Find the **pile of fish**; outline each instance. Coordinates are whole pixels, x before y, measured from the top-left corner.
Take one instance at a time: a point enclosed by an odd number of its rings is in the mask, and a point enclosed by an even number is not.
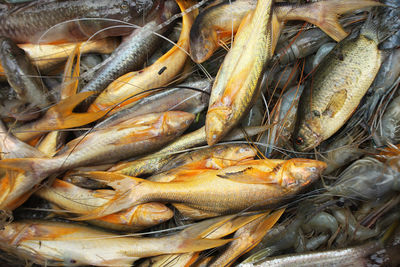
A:
[[[332,0],[283,2],[270,0],[146,0],[51,0],[19,1],[7,0],[0,3],[0,157],[0,259],[3,265],[88,266],[396,266],[400,264],[400,64],[400,1],[393,0]]]

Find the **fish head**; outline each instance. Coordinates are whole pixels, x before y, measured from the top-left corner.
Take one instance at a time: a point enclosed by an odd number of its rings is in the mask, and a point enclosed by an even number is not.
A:
[[[191,30],[190,35],[190,54],[193,61],[197,63],[202,63],[211,57],[211,56],[218,46],[216,45],[216,41],[217,37],[215,32],[211,31],[204,31],[204,30],[199,32],[194,30]]]
[[[17,46],[12,40],[6,37],[1,37],[0,40],[0,48],[2,52],[3,55],[9,56],[13,58],[16,58],[25,57],[26,55],[25,51]]]
[[[315,160],[307,159],[295,158],[297,159],[291,159],[285,162],[284,166],[281,168],[285,169],[282,180],[281,185],[289,189],[295,189],[302,188],[310,184],[316,180],[321,174],[328,165],[324,162]]]
[[[232,108],[225,106],[218,106],[220,107],[210,108],[207,113],[205,126],[206,128],[206,138],[208,145],[213,145],[217,143],[230,129],[227,124],[232,116]]]
[[[322,136],[316,131],[313,129],[316,127],[314,127],[310,124],[306,122],[300,124],[297,128],[298,129],[295,133],[293,137],[293,144],[296,151],[307,151],[319,145],[323,140]]]

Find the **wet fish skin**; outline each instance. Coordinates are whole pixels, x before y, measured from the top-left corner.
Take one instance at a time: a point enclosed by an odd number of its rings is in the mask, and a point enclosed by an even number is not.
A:
[[[191,43],[191,58],[197,63],[201,63],[208,59],[219,47],[223,43],[230,42],[231,37],[235,34],[239,27],[241,21],[247,14],[255,9],[257,2],[256,0],[238,0],[234,1],[226,0],[204,10],[195,21],[191,31],[190,39]],[[318,26],[322,29],[332,38],[337,41],[343,39],[347,34],[337,21],[338,15],[359,9],[380,4],[377,2],[368,0],[343,2],[335,0],[326,0],[313,3],[301,4],[276,3],[273,8],[273,12],[280,24],[284,24],[287,20],[304,20]],[[319,31],[310,31],[314,33],[307,37],[311,41],[326,41],[330,38]],[[308,53],[312,54],[312,49],[316,49],[318,44],[309,43],[305,41],[300,48]],[[294,51],[299,54],[303,54],[303,51]]]
[[[159,25],[168,19],[178,11],[178,8],[174,1],[167,0],[163,5],[163,8],[155,18],[147,23],[142,28],[136,29],[128,36],[125,37],[120,45],[104,62],[100,63],[102,67],[98,70],[96,72],[87,84],[82,88],[81,92],[93,91],[99,93],[109,85],[113,81],[119,77],[131,71],[140,69],[149,56],[154,52],[161,40],[161,38],[154,33],[163,34],[168,29],[167,25],[159,30]]]
[[[348,120],[358,105],[372,83],[379,70],[382,63],[382,55],[377,46],[379,42],[375,32],[371,25],[365,24],[358,36],[350,36],[338,44],[321,62],[308,83],[300,99],[298,117],[294,134],[294,145],[296,150],[301,151],[306,151],[312,149],[331,136]]]
[[[198,251],[220,246],[230,242],[230,239],[219,240],[217,239],[202,239],[198,236],[206,230],[213,227],[214,221],[209,220],[192,226],[176,234],[157,238],[129,237],[124,237],[108,232],[95,229],[74,223],[55,222],[43,221],[24,221],[9,223],[0,234],[0,239],[4,245],[21,250],[21,252],[29,252],[31,256],[30,259],[39,264],[61,265],[65,264],[107,266],[131,266],[133,262],[140,258],[175,253],[182,253]]]
[[[74,168],[93,164],[104,163],[104,161],[115,162],[125,158],[147,152],[152,149],[156,149],[166,143],[172,140],[184,131],[194,119],[194,115],[189,113],[174,111],[158,114],[148,114],[126,122],[102,131],[96,131],[90,134],[82,136],[69,142],[57,155],[52,158],[21,158],[5,159],[0,161],[1,167],[9,169],[25,175],[27,177],[15,185],[14,184],[12,197],[7,196],[0,200],[0,207],[15,207],[14,201],[22,196],[30,196],[27,192],[34,193],[32,189],[47,177],[53,174]],[[2,182],[6,182],[3,178]]]
[[[55,179],[51,186],[42,188],[34,194],[44,199],[55,205],[60,209],[59,214],[70,217],[74,214],[79,214],[87,212],[107,203],[116,193],[112,190],[92,190],[84,189],[59,179]],[[89,223],[113,230],[126,231],[132,232],[141,230],[158,224],[166,221],[172,218],[175,213],[163,204],[154,202],[155,203],[147,203],[129,208],[118,213],[112,214],[108,216],[89,221]]]
[[[19,48],[11,39],[4,37],[0,37],[0,60],[5,72],[8,81],[12,88],[16,91],[19,98],[27,103],[33,104],[41,109],[48,108],[51,104],[51,98],[48,90],[42,82],[39,74],[37,70],[33,65],[23,49]]]
[[[98,31],[108,27],[129,23],[143,25],[143,17],[150,18],[159,11],[163,1],[145,1],[103,0],[97,1],[87,0],[83,1],[79,0],[63,0],[59,1],[45,0],[43,1],[34,1],[29,3],[13,6],[11,8],[3,10],[0,14],[0,36],[5,36],[10,38],[17,43],[36,43],[39,41],[47,43],[52,42],[63,42],[68,41],[73,42],[86,40]],[[109,36],[114,36],[125,35],[131,32],[133,28],[121,27],[114,28],[100,33],[96,37],[100,39]],[[92,19],[66,23],[62,22],[81,18],[104,18],[118,21],[100,20]],[[40,38],[49,28],[60,23],[62,24],[50,31],[41,39]]]
[[[220,169],[241,163],[241,162],[252,159],[256,156],[255,150],[248,145],[244,144],[231,144],[227,145],[218,145],[211,147],[194,151],[180,155],[172,159],[160,169],[158,173],[147,178],[148,181],[167,182],[171,181],[177,177],[179,177],[179,173],[184,172],[187,170],[206,169]]]
[[[207,106],[209,99],[209,94],[211,90],[211,81],[207,79],[196,80],[196,81],[179,84],[177,88],[167,89],[149,96],[138,101],[133,106],[117,112],[100,122],[96,124],[95,130],[112,126],[123,120],[150,113],[157,112],[164,112],[170,110],[176,110],[183,111],[195,114],[200,112]],[[202,91],[201,92],[185,88],[180,88],[179,86],[196,88]]]
[[[185,174],[171,182],[163,183],[154,182],[110,172],[91,172],[87,174],[92,178],[109,181],[109,185],[120,192],[121,196],[108,204],[79,218],[82,220],[105,216],[133,205],[153,201],[176,203],[181,203],[193,208],[221,214],[230,214],[248,209],[253,210],[260,210],[279,203],[283,200],[297,193],[319,177],[320,173],[326,168],[326,164],[318,161],[302,159],[291,159],[286,161],[282,160],[261,160],[247,161],[242,164],[225,168],[220,170],[190,170]]]
[[[112,168],[107,171],[109,171],[121,173],[126,175],[139,176],[147,174],[151,174],[159,170],[173,158],[174,152],[183,150],[200,145],[206,144],[206,137],[205,128],[204,126],[199,129],[183,136],[174,141],[159,151],[136,160],[128,162],[122,162],[116,165]],[[259,126],[257,127],[246,127],[243,132],[241,129],[235,129],[223,139],[229,141],[235,140],[239,140],[247,137],[256,135],[266,130],[269,127],[263,126]]]
[[[213,87],[206,119],[206,133],[208,146],[216,143],[224,136],[238,123],[240,119],[249,108],[251,103],[259,89],[258,84],[263,70],[268,60],[272,57],[273,49],[273,38],[271,22],[272,18],[272,1],[266,0],[258,1],[256,9],[245,17],[241,23],[231,48],[224,60],[215,80]]]
[[[107,87],[95,100],[88,109],[88,111],[94,111],[103,110],[113,106],[114,108],[111,113],[126,108],[126,106],[152,93],[144,91],[164,86],[175,80],[183,70],[187,61],[187,52],[189,49],[189,36],[190,28],[197,14],[197,8],[188,13],[184,12],[182,19],[182,28],[178,42],[166,53],[151,65],[141,70],[127,73],[110,83]],[[196,2],[185,0],[178,0],[177,2],[182,12],[187,9],[193,6]]]

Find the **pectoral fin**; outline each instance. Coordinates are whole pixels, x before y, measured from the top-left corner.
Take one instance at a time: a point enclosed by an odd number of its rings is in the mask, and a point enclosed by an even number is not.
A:
[[[333,118],[335,115],[337,113],[342,109],[346,101],[347,97],[347,90],[343,89],[337,92],[336,92],[332,95],[330,100],[324,111],[322,113],[323,116],[327,116],[331,118]]]

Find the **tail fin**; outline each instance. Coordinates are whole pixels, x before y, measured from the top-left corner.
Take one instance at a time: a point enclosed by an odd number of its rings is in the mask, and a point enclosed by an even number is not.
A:
[[[105,115],[109,110],[103,110],[98,112],[86,113],[74,113],[73,111],[76,106],[91,95],[94,93],[92,92],[83,92],[78,94],[77,94],[60,101],[59,103],[49,109],[44,116],[40,120],[17,129],[15,135],[20,139],[24,141],[30,140],[39,135],[44,131],[50,131],[71,128],[78,127],[92,122],[97,120]],[[23,131],[18,133],[17,131]]]
[[[304,20],[317,26],[322,30],[328,35],[336,41],[339,41],[343,39],[347,36],[347,33],[340,24],[338,20],[338,16],[345,13],[368,7],[377,6],[382,6],[383,4],[376,1],[370,0],[349,0],[345,1],[341,0],[329,0],[325,1],[321,1],[310,4],[297,9],[294,8],[282,19],[287,20],[299,19]]]
[[[72,52],[68,58],[64,71],[63,79],[61,87],[61,99],[65,99],[71,96],[75,95],[78,87],[80,70],[80,44],[77,44]],[[76,63],[74,69],[73,68],[73,64],[75,57],[77,58]]]
[[[183,241],[178,245],[177,249],[172,252],[174,253],[187,253],[192,252],[201,251],[217,247],[222,246],[232,241],[232,239],[189,239],[185,240],[181,240]]]
[[[38,180],[42,180],[48,176],[53,169],[53,168],[49,169],[49,161],[53,160],[49,158],[17,158],[15,159],[6,159],[0,160],[0,168],[4,168],[6,169],[24,173],[28,173],[29,175],[34,176]]]
[[[116,173],[106,172],[96,171],[98,172],[86,172],[84,175],[87,177],[97,180],[107,182],[108,185],[114,188],[117,192],[113,198],[108,202],[102,206],[91,211],[87,214],[73,219],[76,220],[91,220],[103,217],[123,210],[131,207],[137,204],[143,204],[138,202],[138,198],[142,195],[138,192],[139,188],[137,186],[146,181],[142,179],[128,176]]]

